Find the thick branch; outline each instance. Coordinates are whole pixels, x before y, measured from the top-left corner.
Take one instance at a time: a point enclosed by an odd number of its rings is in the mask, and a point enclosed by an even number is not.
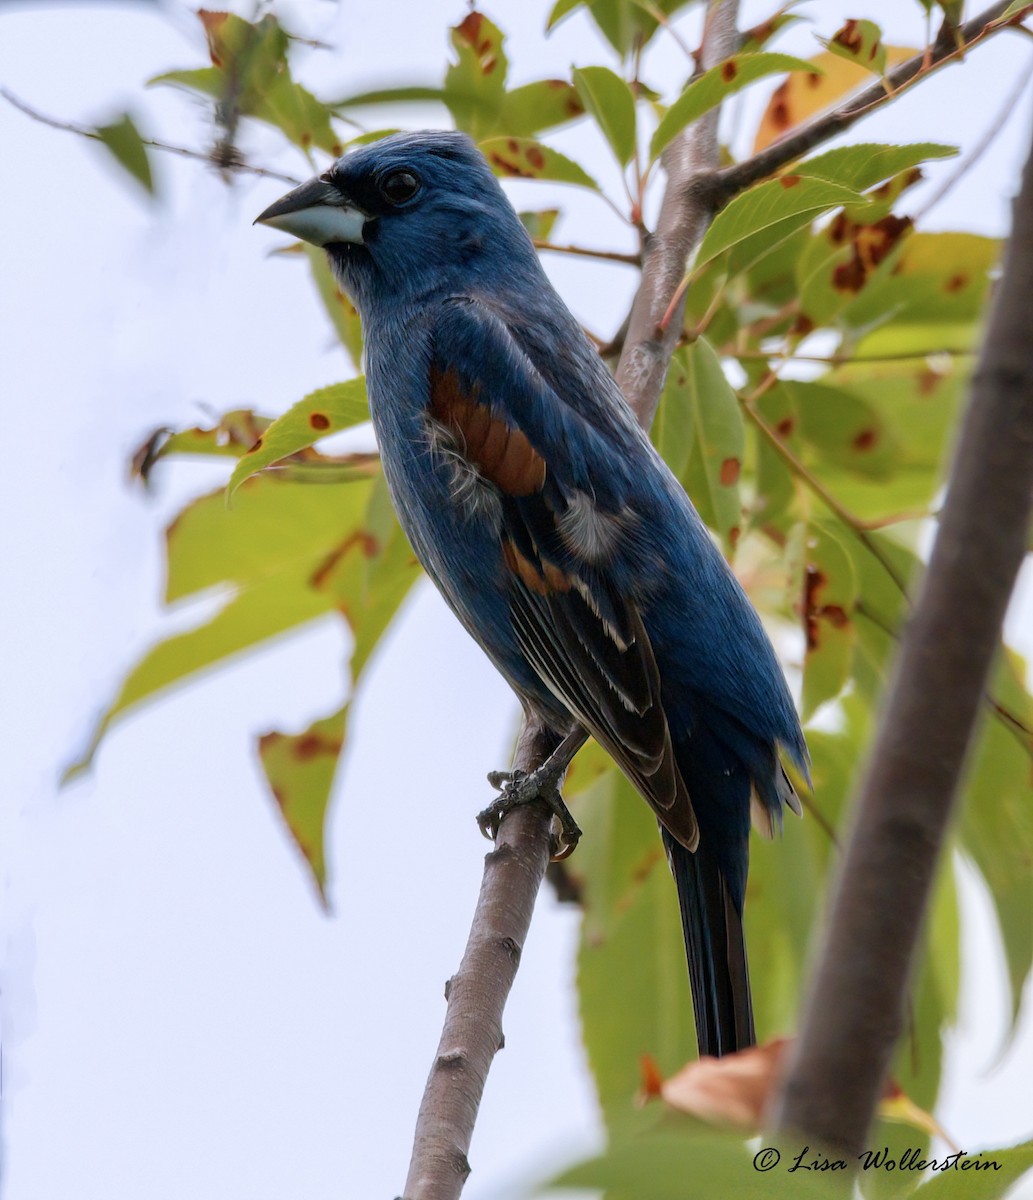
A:
[[[779,1132],[806,1136],[851,1155],[861,1151],[904,1019],[905,998],[925,909],[1011,590],[1025,552],[1033,495],[1033,238],[1033,152],[1014,209],[1014,225],[973,384],[930,564],[914,613],[904,632],[897,667],[860,795],[827,930],[783,1092],[773,1114]]]
[[[682,330],[685,302],[682,296],[666,323],[663,318],[684,276],[690,255],[696,249],[712,217],[713,206],[705,191],[694,184],[700,176],[712,177],[719,160],[717,134],[720,109],[713,109],[667,147],[662,159],[668,179],[655,232],[645,240],[642,280],[630,314],[628,331],[617,369],[617,380],[643,427],[651,426],[671,356]],[[705,38],[699,58],[701,70],[707,70],[735,52],[738,0],[714,0],[709,8]]]
[[[420,1106],[404,1200],[457,1200],[470,1170],[467,1155],[484,1086],[494,1056],[503,1044],[502,1013],[517,970],[538,890],[550,857],[552,816],[541,806],[518,808],[502,820],[494,850],[486,856],[484,875],[465,952],[459,969],[446,986],[447,1007],[442,1036]],[[559,741],[553,733],[525,722],[515,758],[515,767],[530,771],[543,763]]]
[[[774,174],[812,149],[846,130],[863,117],[895,99],[914,82],[949,62],[960,60],[968,50],[987,39],[989,34],[1017,23],[1026,12],[1018,14],[1002,25],[996,24],[1009,6],[1010,0],[999,0],[955,31],[944,28],[932,47],[889,70],[884,81],[879,79],[857,94],[841,107],[816,118],[748,159],[714,173],[704,184],[707,197],[715,206],[720,206],[751,185]]]

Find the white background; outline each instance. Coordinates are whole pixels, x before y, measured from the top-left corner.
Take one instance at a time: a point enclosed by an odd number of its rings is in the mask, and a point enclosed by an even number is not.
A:
[[[199,621],[199,610],[161,613],[160,530],[186,498],[224,478],[210,463],[161,469],[151,499],[126,486],[126,457],[154,426],[187,426],[232,406],[277,413],[314,387],[342,379],[347,367],[302,268],[265,255],[283,239],[250,224],[282,187],[242,176],[228,188],[202,166],[166,156],[156,163],[163,199],[156,210],[139,201],[92,143],[36,125],[0,101],[0,391],[3,407],[3,618],[0,918],[4,1179],[8,1199],[390,1197],[402,1190],[416,1108],[443,1018],[442,984],[458,963],[479,882],[484,845],[471,817],[488,795],[483,773],[507,760],[516,703],[428,585],[418,587],[376,658],[354,712],[329,833],[332,916],[322,913],[257,772],[252,735],[273,728],[297,729],[339,703],[345,645],[339,630],[325,625],[284,640],[120,723],[85,781],[58,793],[55,779],[131,662],[161,633]],[[471,1200],[506,1196],[599,1145],[598,1119],[578,1037],[572,977],[578,918],[543,892],[506,1019],[507,1047],[494,1064],[472,1152]],[[169,67],[202,65],[201,29],[186,7],[0,4],[0,81],[44,112],[95,124],[130,106],[148,134],[200,146],[210,134],[204,107],[163,88],[141,95],[140,81]],[[1033,1024],[1028,1017],[996,1069],[1006,1034],[1002,960],[981,888],[965,886],[966,985],[961,1025],[951,1040],[939,1117],[965,1150],[1007,1144],[1033,1132]],[[438,80],[461,3],[298,0],[276,6],[288,27],[331,44],[332,52],[302,51],[304,80],[330,97],[397,80]],[[1028,41],[1009,34],[865,123],[852,139],[977,142],[1032,53]],[[930,216],[926,226],[1002,234],[1029,136],[1030,95],[985,159]],[[543,41],[545,5],[493,3],[487,11],[504,25],[517,83],[609,59],[580,15]],[[612,332],[629,302],[630,271],[551,257],[547,264],[566,299],[600,333]],[[520,186],[512,192],[525,206],[559,202],[570,215],[556,237],[601,246],[629,241],[605,206],[578,191]],[[922,39],[918,3],[809,4],[824,35],[863,10],[904,44]],[[645,76],[665,88],[688,74],[679,50],[661,35]],[[616,178],[596,140],[578,126],[558,138],[612,187]],[[1031,650],[1029,604],[1012,611],[1012,637]],[[440,113],[371,115],[371,124],[444,122]],[[811,35],[801,26],[777,48],[812,54]],[[268,163],[275,138],[249,133],[257,158]],[[281,167],[305,177],[301,156],[283,155]],[[745,4],[744,24],[768,15],[764,5]],[[698,20],[692,12],[678,26],[693,40]],[[756,115],[764,85],[745,104]]]

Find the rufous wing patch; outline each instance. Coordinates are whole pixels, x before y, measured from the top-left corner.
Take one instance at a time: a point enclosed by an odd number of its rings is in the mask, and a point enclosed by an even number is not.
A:
[[[459,438],[461,452],[485,479],[493,483],[505,494],[516,497],[528,496],[543,489],[547,465],[523,433],[492,413],[490,406],[482,402],[478,390],[471,393],[463,390],[454,367],[443,371],[432,365],[430,377],[430,414]]]

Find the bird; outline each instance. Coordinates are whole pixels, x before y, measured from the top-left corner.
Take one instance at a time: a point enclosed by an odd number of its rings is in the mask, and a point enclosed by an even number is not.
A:
[[[806,744],[788,685],[759,617],[688,497],[649,440],[599,354],[548,279],[530,238],[486,159],[464,133],[429,130],[394,134],[349,150],[322,173],[271,204],[255,221],[325,249],[333,274],[362,317],[370,409],[390,496],[414,552],[452,610],[516,693],[529,717],[550,734],[553,754],[536,773],[488,776],[505,787],[499,805],[480,818],[491,833],[508,804],[546,798],[561,819],[561,851],[569,850],[580,832],[559,796],[558,780],[588,735],[600,743],[653,810],[678,895],[700,1055],[722,1056],[756,1043],[743,925],[751,817],[769,837],[781,824],[784,805],[800,814],[800,802],[781,761],[784,753],[809,781]]]

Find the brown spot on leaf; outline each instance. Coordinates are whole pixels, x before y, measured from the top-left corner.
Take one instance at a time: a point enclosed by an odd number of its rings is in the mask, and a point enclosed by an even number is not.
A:
[[[791,189],[800,183],[800,176],[795,174],[788,174],[780,177],[779,181],[784,189]]]
[[[841,245],[852,238],[855,227],[843,211],[840,211],[829,225],[828,230],[828,238],[835,245]]]
[[[534,170],[541,171],[545,165],[545,158],[544,154],[540,148],[536,146],[531,146],[527,148],[526,155],[527,161]]]
[[[840,46],[855,55],[859,53],[862,47],[862,37],[858,27],[858,19],[848,19],[842,28],[831,39],[832,43]]]
[[[859,432],[853,437],[852,442],[853,448],[859,452],[867,452],[874,448],[879,439],[878,431],[874,429],[866,429]]]
[[[824,621],[836,629],[844,628],[850,624],[850,616],[839,604],[824,605],[820,603],[820,594],[828,582],[827,578],[822,571],[812,564],[807,564],[805,571],[803,613],[807,647],[807,652],[812,652],[819,647],[821,638],[821,622]]]
[[[484,74],[487,75],[491,74],[497,65],[497,56],[493,54],[486,57],[482,60],[482,69]]]
[[[327,579],[336,566],[353,547],[358,545],[366,558],[371,559],[377,556],[381,549],[379,541],[366,530],[357,530],[345,539],[326,556],[310,577],[309,584],[314,588],[319,589],[326,583]]]
[[[918,373],[916,377],[916,383],[918,394],[925,396],[930,395],[939,385],[942,382],[943,376],[932,369],[926,368]]]
[[[820,86],[823,78],[820,72],[808,72],[805,77],[807,85],[812,89]]]
[[[329,428],[331,423],[329,418],[325,413],[317,412],[313,412],[309,418],[309,422],[313,429],[320,431],[324,431]]]
[[[261,449],[263,445],[263,439],[260,435],[250,448],[247,453],[255,453]]]
[[[949,278],[944,286],[944,290],[949,293],[955,293],[962,290],[968,284],[969,280],[968,276],[963,273],[956,273]]]
[[[490,152],[490,161],[505,175],[524,178],[534,178],[533,173],[523,168],[518,162],[514,162],[505,158],[497,151]]]
[[[833,286],[836,290],[857,293],[863,288],[866,275],[865,268],[859,257],[855,254],[848,263],[837,266],[834,270],[832,276]]]
[[[769,109],[772,122],[776,129],[783,131],[789,128],[792,123],[789,106],[787,102],[788,82],[779,86],[773,94]]]
[[[796,335],[802,337],[807,335],[815,329],[815,323],[806,313],[800,313],[796,318],[791,327],[791,332]]]
[[[791,435],[795,427],[795,418],[791,415],[787,415],[776,424],[775,429],[781,439],[786,439]]]
[[[731,548],[736,548],[741,532],[739,526],[734,526],[729,530],[728,537]]]
[[[730,487],[737,483],[740,474],[741,464],[739,459],[734,457],[729,457],[724,460],[721,465],[719,475],[720,482],[722,486]]]
[[[292,750],[293,757],[299,761],[308,761],[320,755],[335,757],[341,752],[341,739],[330,738],[315,733],[309,732],[296,739],[293,743]]]
[[[721,71],[721,77],[724,82],[728,83],[735,79],[738,73],[738,67],[733,59],[729,59],[722,64]]]

